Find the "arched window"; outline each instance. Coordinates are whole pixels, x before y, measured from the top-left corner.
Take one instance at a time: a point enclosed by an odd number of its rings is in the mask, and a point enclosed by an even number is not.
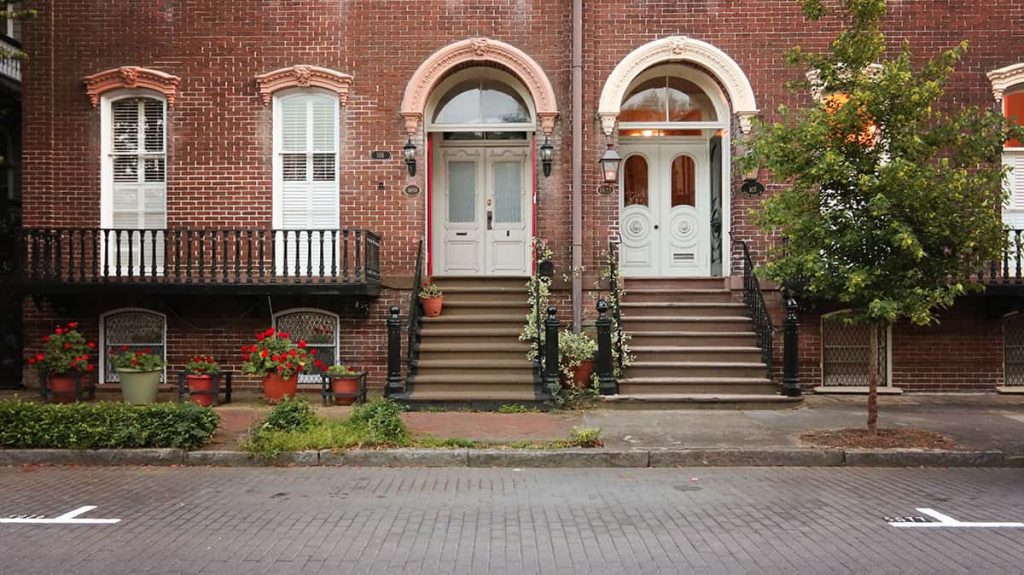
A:
[[[339,319],[337,315],[323,310],[302,308],[287,310],[275,314],[274,319],[275,329],[289,333],[292,341],[305,340],[309,349],[317,352],[316,357],[328,365],[333,365],[339,363],[340,356],[339,339]],[[316,383],[320,380],[314,374],[300,374],[299,383]]]
[[[436,132],[444,132],[444,140],[490,140],[525,139],[527,133],[535,130],[533,109],[529,94],[517,79],[508,73],[493,68],[473,67],[454,73],[439,84],[434,91],[438,97],[426,110],[429,130]]]
[[[100,345],[103,355],[101,365],[100,381],[106,383],[117,383],[119,379],[110,360],[111,352],[118,353],[122,351],[147,351],[161,357],[166,361],[166,317],[162,314],[145,309],[127,308],[107,312],[100,317]],[[166,381],[165,372],[161,380]]]
[[[693,82],[677,77],[667,75],[655,77],[640,83],[629,92],[623,102],[619,118],[620,122],[661,123],[670,122],[704,122],[717,120],[717,114],[711,100],[705,92]]]

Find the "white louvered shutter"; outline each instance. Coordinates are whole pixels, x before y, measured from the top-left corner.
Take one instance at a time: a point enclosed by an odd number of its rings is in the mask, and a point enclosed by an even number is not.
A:
[[[336,255],[330,231],[337,229],[339,219],[337,142],[338,134],[337,100],[333,97],[321,94],[293,94],[280,99],[278,146],[280,172],[277,179],[281,187],[279,213],[283,237],[277,242],[279,254],[287,253],[287,260],[279,256],[278,267],[286,264],[288,274],[319,275],[321,266],[328,275]]]
[[[132,264],[131,273],[150,273],[162,269],[164,257],[164,229],[166,225],[166,179],[165,110],[163,101],[151,98],[124,98],[111,103],[111,152],[109,160],[112,165],[112,227],[123,230],[151,230],[146,232],[122,232],[120,246],[116,246],[116,235],[111,238],[111,249],[119,249],[122,271],[128,271],[129,257]],[[113,269],[116,264],[116,252],[111,251],[110,256]]]

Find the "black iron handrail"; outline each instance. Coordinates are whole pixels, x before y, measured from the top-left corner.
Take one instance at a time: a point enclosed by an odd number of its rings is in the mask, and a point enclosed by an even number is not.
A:
[[[184,228],[173,227],[157,229],[55,228],[24,228],[20,235],[21,276],[29,282],[84,284],[150,283],[188,285],[260,285],[280,283],[305,284],[380,284],[380,236],[368,230],[353,228],[316,229]]]
[[[615,352],[616,373],[621,374],[623,367],[623,333],[621,325],[621,301],[623,293],[621,287],[619,264],[619,242],[609,241],[609,289],[610,297],[608,302],[615,329],[613,344]]]
[[[416,370],[420,344],[420,327],[422,312],[419,296],[419,292],[422,287],[422,274],[424,254],[423,249],[423,240],[419,239],[417,246],[416,265],[409,302],[406,363],[407,367],[407,389],[411,389]]]
[[[769,379],[771,378],[772,366],[774,327],[765,302],[763,292],[755,272],[748,245],[746,241],[741,241],[743,256],[743,299],[754,325],[758,345],[761,349],[762,359],[766,366]]]

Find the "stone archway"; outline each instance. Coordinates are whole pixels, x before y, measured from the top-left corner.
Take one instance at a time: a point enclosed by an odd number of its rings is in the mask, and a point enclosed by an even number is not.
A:
[[[558,112],[554,92],[550,82],[540,66],[529,56],[521,50],[503,42],[479,37],[464,40],[445,46],[433,54],[419,66],[407,85],[401,106],[400,113],[404,120],[407,133],[411,137],[416,134],[423,120],[423,116],[430,94],[438,83],[450,70],[467,62],[500,64],[520,79],[531,94],[543,134],[548,135],[552,132]]]
[[[752,118],[758,111],[752,87],[741,67],[727,54],[709,43],[683,36],[674,36],[657,40],[639,47],[625,57],[610,74],[602,90],[598,111],[604,133],[609,136],[614,132],[623,98],[632,81],[640,74],[652,66],[669,62],[689,62],[703,67],[716,77],[723,85],[731,102],[732,113],[738,117],[741,129],[745,133],[749,132]]]

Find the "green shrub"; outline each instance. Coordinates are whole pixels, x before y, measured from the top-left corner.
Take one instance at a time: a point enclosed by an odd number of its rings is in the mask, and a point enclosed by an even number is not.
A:
[[[0,401],[0,448],[64,448],[79,449],[169,447],[191,449],[207,444],[219,424],[219,416],[209,408],[190,403],[135,406],[120,403],[56,404],[41,404],[16,400]]]
[[[526,413],[531,410],[524,405],[516,403],[509,404],[504,404],[499,407],[498,412],[500,413],[507,414]]]
[[[381,446],[386,445],[406,445],[409,441],[409,435],[401,416],[405,408],[400,404],[388,398],[379,398],[371,401],[354,409],[349,419],[349,425],[358,433],[363,436],[363,443]]]
[[[581,427],[574,427],[571,433],[570,439],[570,443],[577,447],[590,448],[603,447],[603,442],[600,437],[602,429],[594,427],[587,428]]]
[[[310,403],[300,397],[287,397],[272,408],[263,424],[264,429],[283,431],[295,431],[308,429],[317,423],[317,418]]]

